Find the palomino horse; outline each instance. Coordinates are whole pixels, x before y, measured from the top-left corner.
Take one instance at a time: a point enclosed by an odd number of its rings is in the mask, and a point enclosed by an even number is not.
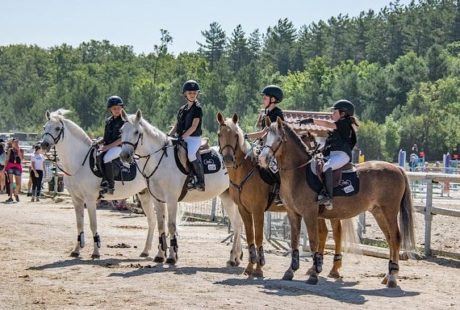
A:
[[[229,173],[230,183],[230,193],[233,200],[238,206],[245,227],[247,243],[249,248],[249,261],[245,271],[245,274],[263,278],[263,272],[262,268],[265,263],[263,247],[264,219],[264,211],[287,212],[284,207],[275,206],[273,200],[269,198],[273,187],[263,180],[260,169],[252,153],[251,146],[245,141],[243,132],[238,123],[238,117],[235,113],[232,118],[224,119],[223,115],[219,112],[216,117],[219,124],[218,140],[221,154]],[[332,278],[340,278],[339,269],[342,263],[341,259],[342,239],[342,226],[340,220],[331,219],[335,244],[335,252],[333,266],[329,274]],[[328,230],[324,219],[318,219],[320,237],[320,253],[324,253]],[[300,264],[297,238],[292,246],[297,250],[293,250],[293,271],[297,270]],[[352,220],[347,220],[343,223],[348,228],[343,231],[348,232],[353,230]],[[300,228],[299,223],[291,223],[292,235]],[[314,137],[309,135],[304,138],[315,143]],[[293,219],[293,214],[288,217]],[[257,264],[255,272],[254,264]]]
[[[66,174],[64,177],[64,181],[72,199],[75,211],[77,223],[77,243],[74,249],[71,253],[71,257],[78,257],[85,244],[84,231],[84,209],[86,205],[89,216],[91,229],[93,234],[94,248],[92,258],[100,258],[99,249],[101,245],[100,237],[97,230],[96,207],[96,202],[99,196],[100,184],[101,179],[97,177],[92,173],[90,165],[87,159],[89,152],[92,147],[92,141],[88,136],[80,127],[70,120],[65,118],[64,114],[70,111],[62,110],[58,110],[51,113],[47,111],[46,114],[47,122],[44,127],[44,131],[41,144],[42,148],[48,151],[54,146],[62,164],[62,169]],[[141,254],[142,257],[147,257],[151,248],[153,233],[155,226],[155,215],[153,209],[151,197],[146,188],[146,183],[141,174],[137,174],[136,178],[129,182],[115,182],[115,190],[113,195],[106,195],[105,199],[116,200],[128,198],[136,194],[138,194],[142,207],[147,217],[149,226],[146,243],[144,249]]]
[[[146,179],[149,191],[154,198],[154,202],[157,213],[158,227],[160,236],[159,251],[155,258],[155,262],[164,262],[167,248],[164,223],[165,219],[165,202],[168,208],[168,230],[171,238],[169,255],[166,262],[170,264],[175,264],[178,258],[178,247],[176,235],[176,218],[178,202],[183,197],[183,202],[194,202],[205,201],[219,196],[230,219],[234,232],[234,239],[233,246],[228,264],[233,266],[239,265],[242,253],[241,238],[242,221],[236,206],[231,199],[228,189],[229,185],[228,173],[224,167],[214,173],[205,175],[206,191],[191,190],[181,197],[182,191],[187,178],[186,174],[182,173],[176,163],[172,140],[167,137],[167,135],[144,120],[140,111],[135,114],[128,116],[123,110],[122,117],[126,121],[122,128],[122,150],[120,157],[127,162],[132,162],[134,155],[139,156],[138,167]],[[218,156],[217,149],[214,149]],[[218,158],[221,163],[222,158]]]
[[[287,208],[292,211],[291,223],[300,223],[302,217],[307,227],[311,251],[313,252],[314,269],[306,283],[314,284],[318,283],[318,275],[322,269],[322,256],[318,251],[318,225],[317,218],[340,219],[351,218],[365,211],[370,211],[373,215],[384,234],[389,245],[390,253],[388,272],[382,282],[389,287],[397,287],[397,278],[400,246],[409,251],[414,249],[413,209],[408,178],[402,169],[386,162],[378,161],[372,161],[357,165],[357,171],[359,175],[360,188],[358,193],[352,196],[344,197],[334,197],[332,210],[320,209],[317,202],[317,193],[310,188],[306,181],[306,170],[310,166],[305,164],[311,160],[311,156],[307,151],[305,145],[288,124],[279,119],[270,125],[264,147],[259,157],[261,164],[266,167],[268,161],[274,156],[277,160],[280,171],[281,183],[280,191]],[[292,279],[293,272],[292,266],[285,272],[285,279]],[[298,239],[299,230],[291,236],[292,240]],[[398,212],[400,219],[400,229],[398,225]]]

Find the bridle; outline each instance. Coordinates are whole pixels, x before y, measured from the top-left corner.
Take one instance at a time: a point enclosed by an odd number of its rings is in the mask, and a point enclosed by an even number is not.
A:
[[[171,147],[169,139],[166,142],[161,148],[153,152],[146,155],[142,155],[136,154],[136,150],[140,142],[143,146],[143,133],[141,132],[138,137],[136,142],[134,143],[127,141],[122,141],[122,145],[129,145],[133,147],[133,151],[134,155],[136,155],[138,159],[147,158],[142,170],[139,168],[137,161],[134,161],[137,169],[146,180],[148,189],[151,195],[159,202],[163,203],[165,202],[156,197],[154,193],[151,191],[149,183],[150,183],[150,179],[156,172],[160,166],[161,162],[162,162],[163,158],[168,156],[167,151],[167,147]],[[161,156],[156,166],[150,174],[145,174],[145,170],[151,157],[161,151],[163,151]]]
[[[58,143],[62,137],[63,139],[64,137],[64,124],[62,120],[59,120],[59,121],[62,126],[59,131],[57,136],[56,137],[51,134],[52,133],[46,132],[42,135],[42,140],[43,142],[43,138],[47,136],[48,135],[53,139],[54,145]]]
[[[220,143],[220,135],[219,133],[218,139],[219,153],[224,157],[223,152],[226,148],[230,148],[231,152],[232,150],[233,155],[232,157],[234,158],[233,167],[234,169],[238,168],[241,164],[241,161],[240,163],[236,163],[236,150],[239,144],[239,137],[237,133],[236,137],[236,141],[235,146],[234,146],[230,144],[226,144],[222,147]],[[221,127],[223,126],[227,126],[225,125],[221,125]]]

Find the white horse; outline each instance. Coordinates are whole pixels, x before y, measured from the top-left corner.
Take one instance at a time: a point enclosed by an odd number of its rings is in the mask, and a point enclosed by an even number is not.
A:
[[[92,145],[92,141],[88,136],[80,127],[70,120],[65,118],[63,115],[70,111],[62,110],[58,110],[51,113],[47,111],[46,114],[47,122],[44,127],[44,132],[42,138],[42,148],[48,151],[54,146],[60,159],[60,167],[65,173],[64,180],[66,187],[70,194],[72,199],[76,215],[78,236],[76,245],[74,249],[71,253],[71,257],[78,257],[85,244],[84,231],[84,209],[86,205],[89,216],[91,229],[93,234],[94,248],[92,258],[100,258],[99,249],[101,245],[100,237],[97,231],[96,204],[99,195],[101,179],[95,176],[91,170],[89,162],[88,153]],[[141,254],[141,257],[147,257],[151,248],[153,233],[155,226],[155,215],[153,209],[152,198],[147,189],[145,180],[141,174],[137,173],[136,178],[128,182],[115,182],[115,190],[113,195],[105,195],[104,199],[113,200],[125,199],[137,194],[140,200],[143,209],[147,217],[149,226],[146,243],[144,249]]]
[[[157,213],[158,227],[160,238],[159,251],[154,260],[158,262],[163,262],[166,255],[167,248],[164,223],[165,219],[165,202],[168,208],[168,229],[170,237],[170,244],[169,255],[165,263],[175,264],[178,258],[178,250],[176,234],[176,218],[178,203],[187,175],[181,172],[176,164],[173,145],[167,135],[144,120],[140,111],[133,115],[129,116],[122,110],[122,118],[126,121],[122,128],[122,151],[119,158],[127,162],[132,162],[135,155],[139,156],[138,167],[147,179],[147,184],[150,192],[154,198],[155,209]],[[230,219],[234,233],[233,245],[228,263],[232,266],[239,265],[242,253],[241,238],[242,219],[229,194],[229,183],[228,172],[223,164],[220,170],[211,174],[205,174],[206,191],[191,190],[186,193],[182,201],[187,202],[196,202],[208,200],[219,196]],[[217,151],[220,161],[222,162],[221,156]]]

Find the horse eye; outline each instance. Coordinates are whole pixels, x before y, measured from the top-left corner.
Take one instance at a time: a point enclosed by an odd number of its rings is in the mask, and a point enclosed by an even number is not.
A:
[[[139,132],[137,129],[135,132],[136,136]]]
[[[58,131],[60,130],[60,127],[56,127],[55,130]]]

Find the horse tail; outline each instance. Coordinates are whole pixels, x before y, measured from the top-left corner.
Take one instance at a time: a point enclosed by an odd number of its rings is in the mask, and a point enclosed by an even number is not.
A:
[[[399,218],[402,243],[402,249],[408,252],[408,253],[415,252],[415,238],[414,227],[413,210],[413,206],[411,196],[411,191],[408,177],[404,170],[400,168],[403,176],[405,180],[405,189],[404,194],[401,200],[400,207]]]
[[[358,236],[355,225],[355,219],[357,218],[351,218],[347,219],[341,219],[342,233],[343,251],[352,253],[357,254],[362,254],[358,245],[360,244],[359,236]]]

